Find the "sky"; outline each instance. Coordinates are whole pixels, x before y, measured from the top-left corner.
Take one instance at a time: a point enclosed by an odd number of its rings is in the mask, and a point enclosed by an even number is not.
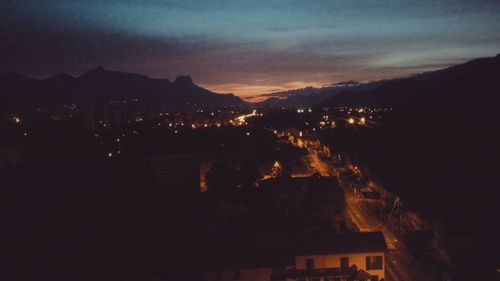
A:
[[[76,76],[100,64],[108,69],[145,74],[151,77],[175,79],[177,75],[191,75],[196,84],[221,93],[233,93],[249,100],[257,95],[309,86],[322,87],[349,80],[368,81],[404,76],[445,67],[479,57],[493,56],[500,52],[500,1],[486,0],[463,1],[459,0],[261,0],[120,0],[3,0],[0,4],[0,72],[17,72],[36,77],[44,77],[63,72]]]

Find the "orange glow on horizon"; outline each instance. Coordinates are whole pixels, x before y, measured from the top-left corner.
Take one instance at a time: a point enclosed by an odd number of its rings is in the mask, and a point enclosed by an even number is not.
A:
[[[396,67],[388,67],[362,72],[347,70],[341,73],[332,74],[326,72],[312,73],[308,72],[300,73],[296,73],[292,76],[282,76],[284,75],[262,77],[261,75],[254,75],[255,77],[246,76],[242,78],[237,77],[231,81],[240,80],[238,83],[225,82],[217,83],[206,81],[209,83],[201,82],[195,83],[200,86],[216,93],[231,93],[250,103],[254,103],[263,101],[273,96],[261,96],[264,94],[268,94],[304,88],[311,86],[317,88],[328,87],[344,81],[355,80],[361,83],[366,83],[388,79],[409,77],[415,74],[430,71],[441,69],[451,65],[445,65],[425,66],[405,69],[404,71]]]

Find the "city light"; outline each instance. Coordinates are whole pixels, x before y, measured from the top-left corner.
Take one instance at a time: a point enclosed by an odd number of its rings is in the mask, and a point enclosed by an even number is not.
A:
[[[354,124],[355,122],[354,118],[349,118],[348,120],[349,124]]]
[[[253,110],[251,114],[242,115],[237,117],[235,120],[236,121],[236,125],[242,125],[246,122],[246,118],[258,115],[256,111],[257,110]],[[232,120],[229,122],[233,123],[234,121]]]
[[[362,124],[365,124],[366,120],[363,116],[360,120],[361,125]]]

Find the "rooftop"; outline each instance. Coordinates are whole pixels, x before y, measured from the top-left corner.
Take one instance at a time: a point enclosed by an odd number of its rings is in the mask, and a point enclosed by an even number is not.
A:
[[[212,244],[206,252],[205,259],[205,264],[206,268],[215,269],[226,269],[249,268],[280,266],[295,266],[294,257],[300,255],[317,255],[340,254],[357,253],[384,252],[387,248],[383,234],[379,232],[339,233],[312,233],[308,232],[292,233],[285,232],[277,233],[263,233],[251,238],[243,239],[236,243]]]

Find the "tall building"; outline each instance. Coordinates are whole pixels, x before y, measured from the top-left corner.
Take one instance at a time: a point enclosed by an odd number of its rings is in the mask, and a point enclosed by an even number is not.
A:
[[[109,115],[108,104],[103,97],[89,97],[85,98],[82,104],[82,125],[84,129],[91,130],[95,130],[100,128],[109,126]]]
[[[200,156],[197,154],[178,154],[174,155],[156,156],[144,159],[145,163],[148,165],[154,179],[157,184],[165,188],[170,198],[179,198],[192,195],[200,192]]]

